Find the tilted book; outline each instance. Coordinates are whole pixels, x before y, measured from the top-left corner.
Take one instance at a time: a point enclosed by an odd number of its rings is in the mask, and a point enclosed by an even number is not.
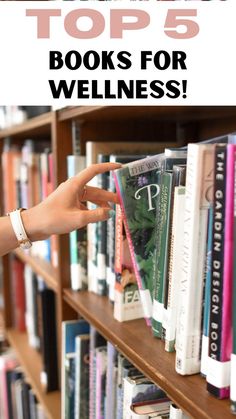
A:
[[[205,264],[207,225],[208,212],[212,198],[214,158],[214,145],[210,144],[188,144],[185,205],[184,218],[184,234],[181,274],[180,281],[180,301],[177,324],[176,345],[176,371],[183,375],[188,375],[200,372],[200,346],[201,336],[203,287]]]
[[[158,174],[161,169],[163,161],[163,155],[156,155],[151,157],[124,165],[122,168],[114,171],[114,176],[117,190],[120,200],[126,232],[128,242],[134,269],[140,293],[141,300],[143,307],[144,316],[148,325],[151,326],[152,308],[153,280],[153,271],[154,263],[153,263],[155,244],[156,203],[160,190],[158,183]]]
[[[233,317],[232,322],[233,335],[232,350],[231,358],[230,391],[231,409],[234,414],[236,413],[236,379],[235,381],[236,375],[236,164],[234,167],[234,214],[233,237],[233,282],[232,305],[232,313]],[[236,152],[234,152],[234,159],[236,159]]]

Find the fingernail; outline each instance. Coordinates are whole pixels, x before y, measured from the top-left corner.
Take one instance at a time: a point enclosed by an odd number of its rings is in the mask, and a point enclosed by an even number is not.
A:
[[[108,214],[109,218],[113,218],[111,217],[115,216],[115,210],[112,209],[108,211]]]

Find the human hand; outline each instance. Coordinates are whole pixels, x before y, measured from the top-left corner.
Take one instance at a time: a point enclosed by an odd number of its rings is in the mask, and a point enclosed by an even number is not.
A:
[[[119,203],[117,194],[112,192],[86,185],[95,176],[110,170],[114,170],[122,166],[118,163],[102,163],[92,165],[79,173],[78,175],[71,178],[59,185],[57,189],[43,201],[39,204],[21,213],[22,218],[25,229],[30,241],[43,240],[54,234],[64,234],[83,227],[89,223],[107,220],[110,217],[112,209],[108,202]],[[88,201],[95,203],[98,207],[93,210],[88,210],[85,204]]]

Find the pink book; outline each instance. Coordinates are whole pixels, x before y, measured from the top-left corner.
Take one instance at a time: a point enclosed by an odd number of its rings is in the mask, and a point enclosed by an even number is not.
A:
[[[234,173],[235,159],[236,145],[230,143],[227,147],[227,171],[226,192],[225,215],[225,232],[224,255],[224,264],[223,287],[223,308],[222,312],[221,351],[221,361],[229,363],[232,350],[232,313],[233,271],[233,234],[234,212]],[[228,383],[226,387],[222,388],[222,397],[229,397],[229,388],[230,380],[229,367],[227,367],[228,374],[227,383]]]

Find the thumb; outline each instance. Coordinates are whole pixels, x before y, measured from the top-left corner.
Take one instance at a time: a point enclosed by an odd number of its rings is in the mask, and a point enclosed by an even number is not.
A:
[[[110,208],[104,208],[100,207],[93,210],[90,210],[86,212],[86,218],[87,223],[94,223],[99,221],[103,221],[107,220],[112,217],[112,215],[116,212]]]

